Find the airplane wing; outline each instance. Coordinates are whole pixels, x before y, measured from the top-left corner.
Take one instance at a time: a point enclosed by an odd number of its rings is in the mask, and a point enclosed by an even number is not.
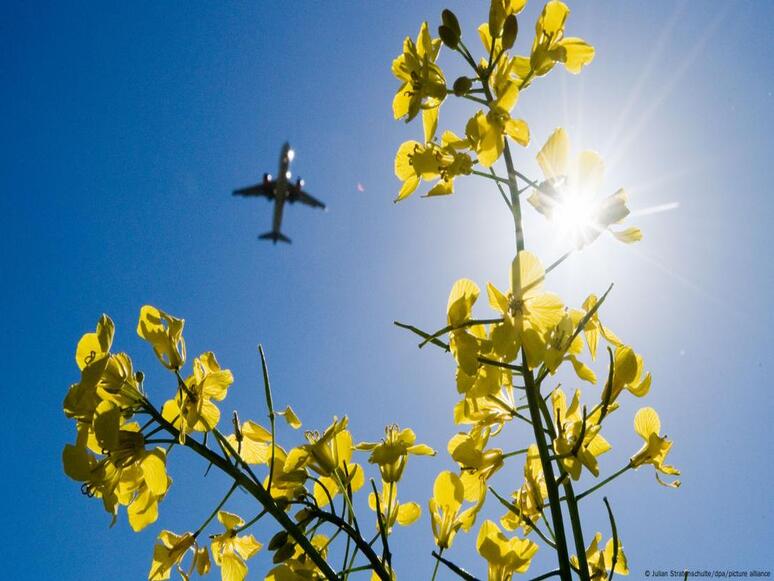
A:
[[[274,184],[270,181],[265,181],[255,185],[239,189],[233,191],[233,195],[236,195],[248,197],[256,197],[263,196],[270,200],[274,200]]]
[[[288,200],[292,203],[299,202],[312,207],[324,209],[327,208],[325,204],[301,189],[301,188],[294,184],[289,184],[288,191],[289,196]]]

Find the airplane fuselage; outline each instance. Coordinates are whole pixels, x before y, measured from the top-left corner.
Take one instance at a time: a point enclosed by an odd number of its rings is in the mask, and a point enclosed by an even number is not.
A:
[[[291,151],[289,143],[285,143],[281,151],[279,162],[279,171],[275,185],[274,193],[275,201],[272,228],[275,233],[280,232],[284,206],[288,196],[288,187],[290,175]]]

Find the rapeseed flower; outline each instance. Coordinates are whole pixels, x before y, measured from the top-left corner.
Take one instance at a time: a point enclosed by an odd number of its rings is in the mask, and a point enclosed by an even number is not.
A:
[[[510,581],[515,573],[523,573],[528,570],[533,557],[538,550],[538,545],[529,540],[516,537],[509,539],[502,533],[496,523],[487,519],[480,527],[477,542],[477,549],[479,553],[488,563],[488,581]]]

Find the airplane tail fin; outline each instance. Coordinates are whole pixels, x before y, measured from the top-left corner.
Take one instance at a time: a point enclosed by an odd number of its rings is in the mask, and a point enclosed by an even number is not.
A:
[[[281,241],[290,244],[292,240],[280,232],[270,231],[259,236],[259,239],[266,240],[272,240],[275,245],[279,241]]]

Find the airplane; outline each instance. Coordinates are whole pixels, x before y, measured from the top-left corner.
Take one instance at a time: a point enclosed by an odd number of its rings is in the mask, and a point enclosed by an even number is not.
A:
[[[272,240],[275,245],[279,241],[291,244],[291,239],[280,232],[284,205],[286,201],[292,203],[299,202],[317,208],[326,209],[325,204],[303,191],[304,182],[299,177],[294,184],[291,180],[290,164],[294,158],[295,153],[291,148],[287,142],[282,146],[279,163],[279,173],[276,180],[266,172],[261,183],[233,191],[233,195],[252,197],[262,196],[275,202],[272,226],[272,230],[259,236],[259,239]]]

